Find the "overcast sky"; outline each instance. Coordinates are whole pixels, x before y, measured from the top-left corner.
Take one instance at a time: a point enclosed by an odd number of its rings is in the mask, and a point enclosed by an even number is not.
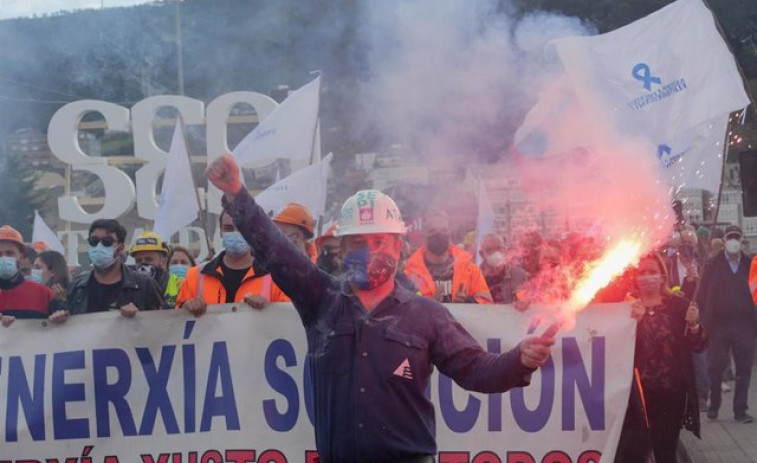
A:
[[[30,16],[36,14],[45,14],[57,12],[63,10],[102,8],[103,4],[105,8],[119,6],[126,6],[144,3],[148,3],[151,0],[0,0],[0,19],[12,18]]]

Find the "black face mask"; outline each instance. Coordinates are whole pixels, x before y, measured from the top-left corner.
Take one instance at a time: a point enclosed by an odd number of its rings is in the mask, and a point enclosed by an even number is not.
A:
[[[341,264],[338,253],[323,253],[318,256],[316,263],[317,267],[329,274],[333,275],[337,275],[341,273]]]
[[[444,253],[449,248],[450,242],[450,238],[449,234],[443,233],[438,234],[430,235],[426,238],[427,248],[430,252],[436,255],[440,255]]]
[[[159,282],[162,279],[164,271],[162,268],[155,267],[153,264],[143,263],[136,267],[136,272],[143,274],[152,278]]]

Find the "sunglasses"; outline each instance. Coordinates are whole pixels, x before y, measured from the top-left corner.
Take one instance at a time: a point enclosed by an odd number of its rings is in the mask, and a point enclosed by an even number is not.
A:
[[[88,242],[91,247],[96,247],[101,242],[103,246],[108,247],[112,246],[115,242],[114,238],[110,236],[106,236],[102,238],[95,236],[89,236]]]

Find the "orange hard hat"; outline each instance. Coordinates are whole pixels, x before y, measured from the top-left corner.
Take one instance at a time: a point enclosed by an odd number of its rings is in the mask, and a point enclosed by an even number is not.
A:
[[[51,250],[50,246],[46,243],[42,241],[37,241],[33,243],[32,242],[31,247],[38,253],[40,253]]]
[[[3,225],[5,226],[0,227],[0,241],[5,241],[12,242],[18,246],[22,253],[26,254],[26,247],[24,243],[22,235],[16,230],[8,225]]]
[[[331,238],[335,237],[335,233],[337,225],[337,222],[333,222],[329,227],[326,232],[319,236],[315,241],[316,246],[319,248],[321,247],[323,242],[328,238]]]
[[[314,237],[314,220],[309,210],[301,204],[291,202],[284,207],[273,219],[274,222],[284,223],[300,227],[305,233],[306,240]]]

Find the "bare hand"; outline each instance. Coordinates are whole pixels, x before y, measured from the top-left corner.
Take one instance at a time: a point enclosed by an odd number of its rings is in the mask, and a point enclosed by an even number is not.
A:
[[[513,305],[515,309],[519,312],[524,312],[529,309],[530,305],[530,301],[526,300],[516,300]]]
[[[139,311],[138,307],[133,304],[134,303],[130,303],[126,305],[125,305],[120,308],[121,315],[127,318],[134,318],[137,314]]]
[[[51,314],[48,318],[48,319],[51,323],[60,324],[64,322],[69,318],[70,314],[67,310],[58,310]]]
[[[192,313],[195,317],[199,317],[203,315],[207,310],[207,304],[203,298],[199,297],[195,297],[190,299],[183,304],[182,307]]]
[[[3,315],[1,316],[0,317],[0,322],[2,326],[7,328],[8,327],[15,321],[15,317],[13,316]]]
[[[688,327],[693,328],[699,325],[699,311],[698,307],[694,304],[690,304],[687,311],[685,315],[685,320]]]
[[[686,274],[686,279],[692,281],[690,280],[695,280],[699,278],[697,266],[693,264],[693,262],[685,266]]]
[[[641,302],[637,300],[632,304],[631,317],[636,320],[639,321],[642,319],[646,312],[646,308],[644,306]]]
[[[263,309],[267,305],[269,301],[264,297],[260,295],[248,295],[244,297],[244,302],[251,307],[255,309]]]
[[[206,170],[205,174],[209,181],[224,193],[232,196],[237,194],[242,189],[239,172],[239,166],[231,155],[227,154],[218,158],[211,163]]]
[[[520,361],[523,366],[530,369],[535,369],[544,365],[550,357],[551,351],[551,347],[555,342],[554,338],[543,337],[539,336],[531,336],[522,341],[519,346],[520,350]]]
[[[67,292],[65,288],[60,284],[56,283],[52,285],[51,289],[56,300],[65,301],[67,300]]]

